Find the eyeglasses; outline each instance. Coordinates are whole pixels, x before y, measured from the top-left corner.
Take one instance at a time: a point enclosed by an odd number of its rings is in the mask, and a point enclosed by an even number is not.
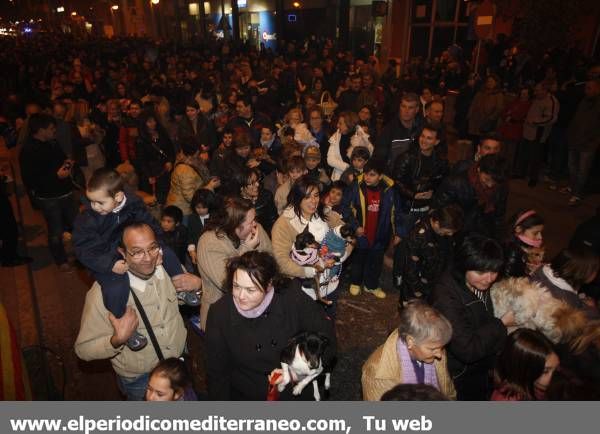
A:
[[[147,249],[137,249],[133,251],[126,251],[129,256],[136,260],[141,260],[147,253],[151,258],[159,253],[161,249],[160,245],[157,244],[152,246]]]
[[[251,180],[253,181],[248,181],[247,184],[249,186],[255,185],[259,185],[260,183],[260,181],[258,180]]]

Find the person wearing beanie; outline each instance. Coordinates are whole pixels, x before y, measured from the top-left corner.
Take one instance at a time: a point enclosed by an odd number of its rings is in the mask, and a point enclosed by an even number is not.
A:
[[[319,147],[312,145],[308,145],[304,150],[303,155],[307,170],[307,174],[310,178],[315,180],[319,182],[322,191],[324,187],[329,185],[331,181],[324,169],[321,166],[321,153]]]

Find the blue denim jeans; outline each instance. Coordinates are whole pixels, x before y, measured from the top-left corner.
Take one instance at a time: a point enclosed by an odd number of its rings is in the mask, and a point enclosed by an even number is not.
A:
[[[585,187],[592,167],[594,162],[595,150],[587,151],[582,151],[571,148],[569,151],[568,159],[570,180],[570,185],[572,190],[572,194],[582,199]]]
[[[128,401],[143,401],[145,397],[146,390],[149,379],[149,373],[146,373],[140,376],[131,378],[117,375],[117,380],[118,386],[120,390],[126,397]]]
[[[67,262],[67,257],[62,240],[62,235],[64,231],[71,231],[74,220],[77,214],[77,206],[72,194],[67,195],[59,198],[44,199],[46,198],[38,198],[37,202],[40,207],[47,224],[48,238],[48,245],[55,264],[60,265]]]

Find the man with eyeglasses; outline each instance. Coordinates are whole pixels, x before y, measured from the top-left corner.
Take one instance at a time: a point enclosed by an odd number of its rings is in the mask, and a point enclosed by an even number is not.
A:
[[[187,332],[178,308],[177,291],[198,291],[201,286],[200,278],[192,274],[186,273],[170,279],[162,266],[162,253],[153,229],[145,223],[133,223],[124,229],[119,252],[127,263],[131,292],[125,314],[121,318],[117,318],[104,307],[100,285],[96,281],[87,294],[81,320],[81,326],[75,345],[75,351],[79,358],[88,361],[102,359],[110,359],[117,376],[119,387],[129,400],[143,400],[149,373],[159,361],[159,350],[164,358],[181,356],[184,350]],[[133,293],[137,298],[144,311],[157,342],[135,352],[126,346],[127,339],[137,330],[153,339],[136,306]]]

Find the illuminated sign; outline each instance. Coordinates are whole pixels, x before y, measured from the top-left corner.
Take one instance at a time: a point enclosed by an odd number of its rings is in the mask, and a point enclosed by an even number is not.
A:
[[[247,0],[238,0],[237,3],[239,8],[243,8],[247,7]]]
[[[276,33],[267,33],[265,30],[262,34],[262,38],[264,41],[277,40]]]

